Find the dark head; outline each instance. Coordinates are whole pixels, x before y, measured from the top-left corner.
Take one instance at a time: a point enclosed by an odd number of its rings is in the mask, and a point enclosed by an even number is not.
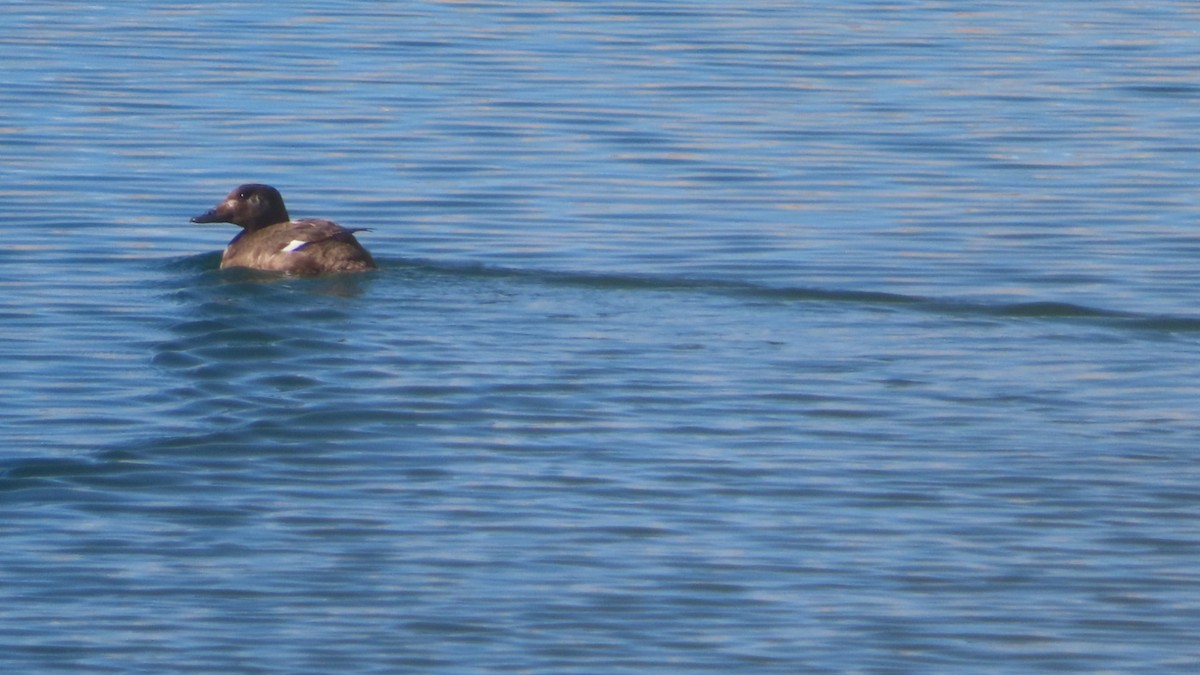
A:
[[[244,184],[230,192],[226,199],[205,213],[192,218],[192,223],[202,223],[225,222],[235,224],[249,231],[253,231],[272,225],[290,220],[281,195],[274,187],[261,184]]]

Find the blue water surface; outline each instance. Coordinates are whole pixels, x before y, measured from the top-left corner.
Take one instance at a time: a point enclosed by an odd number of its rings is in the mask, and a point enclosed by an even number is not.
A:
[[[314,0],[273,6],[245,2],[9,3],[0,10],[0,204],[0,359],[0,666],[6,672],[965,672],[1114,671],[1193,672],[1200,663],[1200,308],[1200,198],[1200,6],[1187,2],[521,2],[381,2]],[[216,267],[234,227],[188,223],[240,182],[278,186],[291,212],[357,226],[382,269],[362,275],[294,279]]]

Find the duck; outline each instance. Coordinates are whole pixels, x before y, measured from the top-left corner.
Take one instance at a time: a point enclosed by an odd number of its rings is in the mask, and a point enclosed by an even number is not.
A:
[[[330,273],[360,272],[378,268],[373,258],[353,235],[367,228],[345,228],[330,220],[313,218],[291,219],[279,190],[266,184],[249,183],[241,185],[230,192],[224,200],[206,212],[190,219],[194,223],[230,223],[243,228],[229,243],[222,255],[220,269],[241,268],[308,276]]]

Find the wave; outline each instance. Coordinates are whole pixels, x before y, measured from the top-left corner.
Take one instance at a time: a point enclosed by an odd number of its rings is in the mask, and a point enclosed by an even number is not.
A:
[[[588,272],[517,268],[476,263],[446,262],[426,259],[404,258],[386,262],[414,271],[455,276],[512,280],[557,286],[574,286],[600,289],[696,293],[741,297],[754,300],[790,303],[841,303],[943,315],[1020,319],[1079,321],[1152,332],[1185,333],[1200,332],[1200,316],[1164,315],[1124,311],[1051,300],[996,303],[885,292],[796,286],[775,286],[739,280],[664,275]]]
[[[795,286],[776,286],[741,280],[675,275],[578,271],[512,267],[475,262],[462,262],[397,257],[379,259],[381,270],[371,275],[386,275],[393,272],[443,276],[459,279],[494,279],[554,286],[568,286],[605,290],[693,293],[739,297],[757,301],[789,303],[835,303],[902,310],[949,316],[1088,322],[1126,329],[1160,333],[1200,333],[1200,316],[1150,314],[1110,309],[1052,300],[998,303],[887,292]],[[174,259],[167,264],[171,269],[196,273],[215,273],[219,253],[207,253]],[[276,275],[243,274],[238,269],[221,273],[226,280],[267,282],[281,279]],[[352,277],[340,275],[324,279],[346,280]]]

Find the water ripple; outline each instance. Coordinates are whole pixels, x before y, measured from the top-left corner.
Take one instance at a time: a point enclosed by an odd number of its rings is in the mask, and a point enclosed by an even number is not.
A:
[[[1073,320],[1090,320],[1100,325],[1151,332],[1190,333],[1200,330],[1200,316],[1146,314],[1108,309],[1052,300],[1000,303],[940,298],[876,291],[825,289],[810,287],[780,287],[734,280],[648,274],[623,274],[501,267],[477,263],[459,263],[418,259],[395,259],[390,264],[411,270],[463,278],[514,280],[547,285],[575,286],[599,290],[697,293],[737,297],[745,299],[801,303],[843,303],[868,307],[901,308],[915,311],[956,316],[987,316],[1018,319]]]

